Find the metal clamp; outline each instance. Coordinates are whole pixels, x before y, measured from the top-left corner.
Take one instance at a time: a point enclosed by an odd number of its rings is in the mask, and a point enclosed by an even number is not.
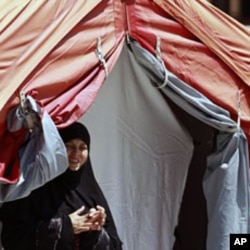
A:
[[[237,124],[238,128],[240,128],[241,122],[241,101],[240,96],[240,92],[238,89],[237,94],[237,113],[238,111]]]
[[[108,69],[106,61],[104,57],[103,56],[101,46],[101,37],[98,37],[96,52],[96,54],[98,58],[103,66],[105,72],[106,78],[108,75]]]
[[[160,47],[161,41],[160,37],[157,37],[156,43],[156,47],[155,51],[157,60],[160,62],[164,70],[164,80],[163,84],[158,87],[159,88],[163,88],[167,85],[168,79],[168,72],[166,68],[163,59],[162,61],[161,53],[161,49]]]
[[[24,117],[27,124],[27,128],[28,128],[30,133],[32,132],[34,127],[34,123],[29,109],[28,101],[24,93],[22,92],[21,91],[19,95],[20,97],[20,111],[21,113]]]

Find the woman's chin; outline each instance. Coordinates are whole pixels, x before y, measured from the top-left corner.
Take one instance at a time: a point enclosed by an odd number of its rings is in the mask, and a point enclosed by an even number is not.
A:
[[[69,167],[70,170],[75,171],[79,170],[81,167],[81,165],[79,164],[70,164]]]

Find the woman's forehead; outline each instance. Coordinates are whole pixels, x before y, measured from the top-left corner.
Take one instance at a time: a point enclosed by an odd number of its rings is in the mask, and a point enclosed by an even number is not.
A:
[[[79,138],[74,138],[76,139],[72,139],[65,143],[66,144],[86,144],[86,142]]]

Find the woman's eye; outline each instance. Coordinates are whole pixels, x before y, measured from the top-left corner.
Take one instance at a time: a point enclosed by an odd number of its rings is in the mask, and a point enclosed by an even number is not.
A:
[[[81,151],[83,151],[87,149],[87,147],[85,146],[83,146],[78,149]]]
[[[70,151],[77,150],[82,151],[87,150],[87,146],[84,145],[79,147],[76,147],[72,145],[66,145],[68,144],[65,145],[67,150],[72,150]]]
[[[73,148],[73,146],[71,145],[66,145],[66,147],[68,150],[72,150]]]

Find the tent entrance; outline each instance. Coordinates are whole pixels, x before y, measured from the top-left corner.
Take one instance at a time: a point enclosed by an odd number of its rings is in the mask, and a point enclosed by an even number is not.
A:
[[[186,244],[191,238],[186,236],[186,229],[195,238],[197,246],[193,248],[192,242],[189,242],[193,249],[202,249],[205,239],[205,202],[201,191],[202,187],[201,180],[206,165],[206,158],[211,146],[212,128],[197,120],[183,111],[161,93],[152,83],[149,78],[138,64],[129,48],[125,45],[119,59],[89,110],[80,120],[85,123],[90,130],[92,137],[91,155],[96,176],[106,195],[111,207],[119,231],[124,242],[125,249],[150,250],[172,249],[175,240],[174,233],[178,220],[179,211],[181,211],[178,231],[180,239]],[[184,193],[187,175],[189,179]],[[201,242],[197,242],[198,237]]]

